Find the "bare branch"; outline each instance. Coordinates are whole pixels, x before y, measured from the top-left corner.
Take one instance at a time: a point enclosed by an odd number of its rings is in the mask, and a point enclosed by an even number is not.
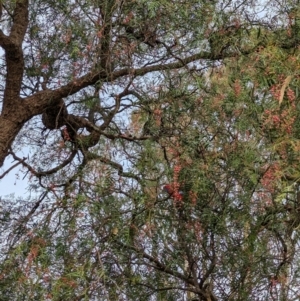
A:
[[[36,171],[32,166],[27,163],[26,163],[24,158],[22,159],[17,156],[13,151],[10,151],[9,154],[11,154],[15,160],[19,161],[18,165],[19,164],[21,164],[34,174],[35,176],[39,178],[43,176],[54,174],[56,172],[60,170],[66,166],[70,163],[71,163],[77,153],[77,150],[73,150],[69,157],[65,160],[59,165],[47,171]]]
[[[20,159],[22,160],[18,162],[13,165],[1,175],[0,174],[0,179],[4,178],[9,172],[19,165],[23,163],[26,159],[27,158],[22,158],[24,159]]]

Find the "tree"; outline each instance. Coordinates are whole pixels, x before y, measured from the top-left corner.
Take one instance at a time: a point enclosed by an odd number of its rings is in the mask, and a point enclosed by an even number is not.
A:
[[[296,3],[286,3],[286,8],[271,2],[265,18],[256,13],[257,6],[231,1],[100,1],[35,1],[1,1],[0,10],[1,24],[0,45],[4,52],[1,64],[0,166],[7,157],[16,161],[1,177],[19,165],[30,178],[30,191],[35,195],[25,200],[3,199],[0,218],[2,240],[0,266],[0,300],[294,300],[298,298],[299,174],[298,67],[299,61],[298,12]],[[165,184],[171,185],[173,194],[162,192]]]

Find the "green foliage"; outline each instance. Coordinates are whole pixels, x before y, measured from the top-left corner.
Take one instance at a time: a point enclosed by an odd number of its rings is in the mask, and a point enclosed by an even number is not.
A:
[[[51,129],[32,118],[25,127],[8,153],[30,173],[31,187],[37,187],[29,200],[3,199],[0,211],[1,250],[0,263],[0,300],[198,300],[205,301],[228,300],[295,300],[299,281],[299,188],[300,130],[299,89],[298,10],[291,10],[292,14],[283,15],[281,8],[271,7],[271,12],[282,14],[281,23],[275,24],[249,19],[255,8],[246,3],[239,5],[230,1],[76,1],[40,1],[29,2],[29,26],[24,41],[24,73],[23,80],[24,104],[33,96],[54,90],[63,103],[60,111],[65,110],[63,127]],[[3,6],[5,23],[13,22],[12,13],[17,2]],[[31,148],[28,158],[19,158],[14,151],[24,145]],[[170,185],[170,192],[162,191],[165,184]]]

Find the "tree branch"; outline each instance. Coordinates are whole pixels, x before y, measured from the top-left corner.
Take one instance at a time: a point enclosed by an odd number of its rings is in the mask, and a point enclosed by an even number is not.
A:
[[[35,170],[32,166],[27,163],[26,163],[24,158],[22,159],[17,156],[14,152],[10,151],[9,154],[12,155],[15,160],[16,160],[25,167],[30,171],[37,177],[39,178],[43,176],[50,175],[60,170],[66,166],[70,163],[71,163],[77,153],[77,150],[73,150],[69,157],[65,160],[59,165],[47,171],[43,171],[39,172]]]
[[[14,105],[19,99],[24,68],[24,62],[22,46],[23,39],[27,29],[28,23],[28,0],[16,0],[16,5],[13,16],[13,23],[10,34],[8,37],[3,34],[3,32],[0,32],[0,42],[5,51],[5,54],[7,70],[6,86],[5,87],[3,103],[3,114],[7,114],[9,111],[14,110]]]
[[[194,286],[194,281],[192,278],[188,278],[176,271],[172,270],[167,267],[157,259],[151,256],[142,250],[141,250],[136,247],[127,245],[119,241],[116,241],[117,244],[124,248],[129,249],[140,255],[145,259],[149,260],[155,266],[153,266],[155,269],[168,274],[176,278],[180,279],[186,283],[190,284],[190,285]],[[205,300],[209,300],[207,297],[207,293],[204,291],[200,289],[196,288],[195,290],[193,289],[189,289],[189,291],[193,291],[197,294],[199,294],[206,298]]]

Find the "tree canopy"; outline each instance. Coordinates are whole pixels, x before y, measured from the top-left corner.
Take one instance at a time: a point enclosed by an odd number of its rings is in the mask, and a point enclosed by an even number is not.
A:
[[[28,195],[21,199],[8,196],[1,190],[0,225],[1,234],[0,271],[0,300],[185,300],[189,301],[246,300],[299,300],[300,269],[299,259],[300,193],[300,115],[299,92],[300,40],[299,21],[300,13],[298,1],[278,1],[126,0],[34,0],[0,0],[0,102],[0,167],[4,166],[0,180],[16,169],[28,179]]]

